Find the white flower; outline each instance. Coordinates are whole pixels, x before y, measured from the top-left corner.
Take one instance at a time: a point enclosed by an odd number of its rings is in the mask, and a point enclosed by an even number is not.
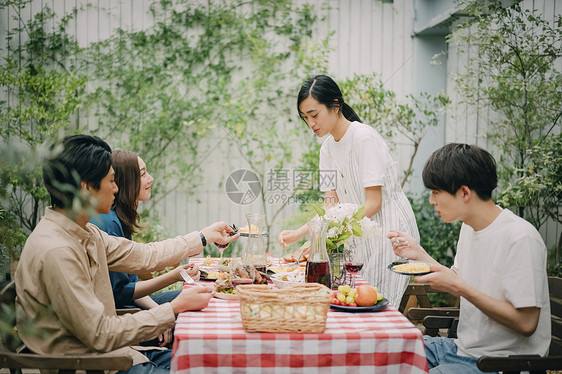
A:
[[[362,217],[364,218],[359,221],[359,223],[363,232],[363,237],[380,237],[381,233],[381,231],[377,224],[373,221],[372,221],[367,217]]]
[[[370,237],[380,236],[380,230],[377,224],[366,217],[362,217],[357,223],[354,217],[359,211],[364,212],[363,208],[351,203],[338,203],[326,211],[323,216],[317,217],[330,222],[330,227],[327,232],[328,252],[341,251],[343,244],[347,243],[349,239],[355,236]]]
[[[342,228],[341,226],[339,227],[333,227],[328,230],[327,235],[328,238],[333,238],[339,236],[342,232]]]
[[[355,204],[347,203],[338,203],[329,209],[324,216],[324,220],[325,219],[339,223],[342,223],[345,218],[352,218],[357,211],[359,207]]]

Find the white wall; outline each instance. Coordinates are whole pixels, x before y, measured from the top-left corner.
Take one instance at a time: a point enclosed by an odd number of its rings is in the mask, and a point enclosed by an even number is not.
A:
[[[396,1],[392,4],[374,0],[309,0],[326,20],[317,27],[316,36],[323,39],[330,31],[336,31],[331,47],[329,72],[336,80],[351,76],[356,73],[365,74],[376,72],[385,83],[385,87],[403,95],[413,92],[411,76],[415,59],[411,36],[413,9],[413,1]],[[166,224],[166,228],[170,234],[177,234],[198,228],[219,219],[244,225],[244,215],[246,211],[260,209],[258,203],[248,206],[237,206],[228,199],[221,184],[231,171],[247,166],[232,147],[224,141],[217,145],[217,152],[211,153],[206,161],[207,168],[215,172],[207,176],[205,185],[192,195],[180,188],[160,203],[157,208]],[[71,22],[69,30],[75,34],[81,46],[106,38],[117,27],[140,29],[150,27],[152,20],[147,11],[151,2],[147,0],[58,0],[42,1],[36,0],[24,13],[26,19],[44,6],[49,6],[58,14],[69,12],[75,7],[81,10],[76,20]],[[396,159],[404,169],[409,159],[410,150],[398,148],[395,152]],[[13,24],[13,9],[1,13],[2,27]],[[80,121],[92,130],[98,128],[95,118],[81,117]],[[298,206],[294,205],[278,218],[286,217],[296,210]],[[280,228],[276,226],[274,233],[278,232]]]
[[[452,98],[454,109],[448,112],[442,126],[432,131],[423,142],[416,162],[413,176],[407,189],[418,193],[423,189],[420,174],[424,161],[431,152],[447,142],[453,141],[475,143],[488,148],[490,144],[484,136],[486,125],[481,114],[455,103],[459,101],[452,80],[453,75],[463,69],[463,57],[457,55],[454,48],[449,49],[448,58],[441,67],[430,66],[430,62],[433,55],[447,48],[443,35],[414,36],[413,26],[417,15],[419,22],[431,20],[431,12],[446,13],[447,7],[455,8],[457,1],[440,0],[438,6],[426,0],[396,0],[391,4],[378,0],[298,0],[315,5],[320,15],[326,17],[316,30],[317,38],[324,38],[332,29],[336,31],[331,47],[329,72],[337,81],[356,73],[363,74],[376,73],[381,77],[387,89],[394,90],[400,98],[411,93],[426,91],[434,94],[443,90]],[[228,199],[221,185],[230,172],[247,166],[234,149],[224,141],[217,145],[217,151],[209,155],[206,164],[213,173],[206,177],[205,185],[191,194],[180,188],[156,206],[165,223],[168,233],[172,235],[194,230],[219,219],[244,225],[244,213],[261,208],[257,205],[237,206]],[[150,27],[152,23],[148,10],[151,0],[35,0],[29,9],[24,10],[24,18],[28,18],[44,6],[49,6],[59,14],[69,12],[75,7],[81,10],[76,20],[71,23],[69,29],[76,35],[80,45],[84,46],[91,42],[104,39],[117,27],[140,29]],[[392,152],[402,171],[406,168],[412,149],[403,139],[393,139],[399,146]],[[538,7],[548,14],[559,14],[562,10],[562,0],[546,0],[542,1],[525,1],[526,6]],[[6,30],[13,25],[14,10],[0,11],[0,33],[5,34]],[[97,127],[96,119],[91,118],[80,118],[91,130]],[[278,217],[278,222],[296,211],[298,206],[294,205]],[[275,237],[281,228],[277,226],[271,230]],[[548,233],[559,233],[560,228],[556,227]],[[0,45],[2,51],[4,41],[2,37]],[[0,92],[6,98],[7,92]]]

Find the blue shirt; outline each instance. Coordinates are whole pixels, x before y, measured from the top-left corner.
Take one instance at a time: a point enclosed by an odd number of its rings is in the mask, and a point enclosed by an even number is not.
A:
[[[134,307],[133,297],[136,284],[138,280],[138,276],[135,274],[131,274],[109,271],[109,275],[112,287],[116,308],[121,308]],[[120,237],[125,237],[121,223],[115,211],[113,209],[107,214],[97,214],[90,219],[90,223],[92,223],[100,229],[110,235]],[[131,239],[129,236],[127,239]]]

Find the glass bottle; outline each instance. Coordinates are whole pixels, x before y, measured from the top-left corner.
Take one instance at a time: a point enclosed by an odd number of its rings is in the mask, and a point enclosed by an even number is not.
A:
[[[326,244],[326,239],[328,222],[323,220],[313,220],[307,223],[311,237],[311,244],[306,269],[306,281],[310,283],[311,282],[319,283],[331,288],[331,274],[329,258],[327,253]]]
[[[245,264],[254,266],[259,271],[265,273],[266,271],[267,258],[266,253],[266,248],[263,235],[263,229],[265,225],[265,213],[248,213],[246,216],[248,223],[248,241],[245,249],[244,258]]]

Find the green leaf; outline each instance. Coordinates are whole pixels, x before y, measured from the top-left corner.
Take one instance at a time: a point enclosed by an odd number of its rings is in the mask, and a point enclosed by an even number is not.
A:
[[[362,229],[360,225],[357,221],[352,221],[351,224],[353,235],[362,237],[363,235]]]
[[[314,208],[317,213],[320,217],[323,217],[325,215],[325,211],[322,207],[318,206],[314,206]]]
[[[364,217],[365,209],[365,205],[363,204],[358,210],[354,216],[353,217],[355,221],[359,221]]]

